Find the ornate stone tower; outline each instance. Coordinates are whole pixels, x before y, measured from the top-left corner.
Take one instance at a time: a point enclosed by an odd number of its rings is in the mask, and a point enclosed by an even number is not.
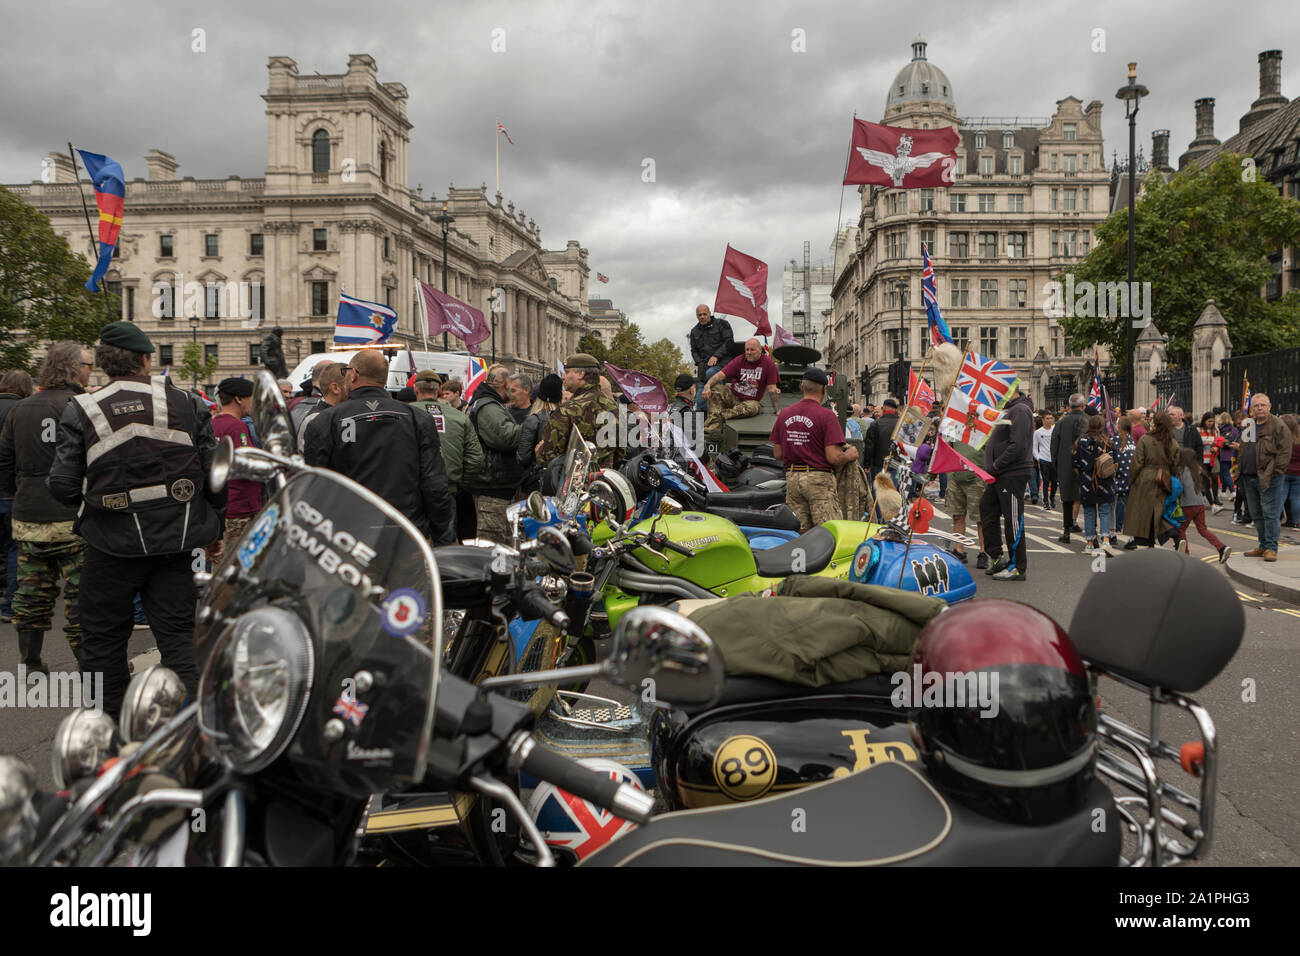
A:
[[[889,89],[882,122],[887,125],[924,129],[950,127],[955,127],[958,119],[952,87],[945,73],[926,59],[927,42],[919,34],[912,43],[912,60],[900,70]]]

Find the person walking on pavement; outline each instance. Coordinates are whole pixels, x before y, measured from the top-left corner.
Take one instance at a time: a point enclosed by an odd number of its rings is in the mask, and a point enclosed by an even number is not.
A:
[[[1052,511],[1055,507],[1055,497],[1058,485],[1055,470],[1052,464],[1051,441],[1055,418],[1051,411],[1045,411],[1041,418],[1041,426],[1033,433],[1033,455],[1042,484],[1041,493],[1043,510]]]
[[[1260,557],[1267,562],[1276,561],[1286,471],[1290,463],[1293,441],[1291,431],[1279,417],[1271,413],[1271,401],[1265,393],[1252,395],[1250,410],[1251,418],[1243,424],[1241,439],[1241,485],[1245,491],[1259,546],[1243,553],[1248,557]]]
[[[13,620],[12,602],[16,591],[18,574],[17,565],[19,548],[12,534],[12,513],[14,501],[10,496],[0,494],[0,558],[4,563],[4,594],[0,606],[0,621],[9,622]],[[35,387],[30,375],[21,369],[5,373],[0,380],[0,427],[17,403],[31,396]]]
[[[688,336],[688,341],[700,389],[696,399],[696,411],[708,412],[704,387],[711,376],[730,360],[734,338],[731,326],[726,320],[713,316],[707,304],[699,304],[696,309],[697,325],[692,328]]]
[[[786,472],[786,504],[799,518],[802,533],[821,523],[841,517],[834,468],[857,459],[857,450],[847,446],[836,414],[822,405],[829,380],[822,369],[810,368],[803,373],[801,384],[802,400],[779,412],[770,436],[776,459],[785,463]]]
[[[210,414],[202,400],[173,386],[167,377],[150,375],[153,346],[146,334],[132,323],[118,320],[103,327],[93,360],[111,382],[99,391],[74,395],[63,408],[47,486],[57,502],[80,509],[74,529],[85,540],[78,608],[83,632],[80,659],[82,673],[103,672],[104,711],[116,719],[129,679],[127,644],[133,628],[133,598],[139,592],[164,666],[177,673],[192,698],[197,693],[198,671],[193,650],[195,604],[193,578],[195,560],[214,556],[220,538],[228,491],[213,492],[207,478],[216,446]]]
[[[1291,458],[1285,474],[1284,504],[1288,519],[1282,526],[1291,529],[1300,528],[1300,416],[1289,413],[1280,417],[1292,433],[1292,449]]]
[[[242,419],[251,412],[253,381],[244,378],[230,377],[218,384],[219,411],[212,418],[213,433],[218,442],[228,437],[236,449],[254,447],[255,443],[250,428]],[[228,484],[228,499],[220,554],[230,554],[242,536],[248,523],[262,508],[262,483],[253,480],[229,479]]]
[[[468,417],[474,427],[484,455],[484,467],[472,478],[466,473],[475,497],[478,538],[508,545],[512,539],[505,515],[509,504],[517,498],[517,493],[523,474],[517,460],[517,451],[521,427],[512,417],[505,403],[509,393],[509,374],[504,365],[494,365],[488,369],[485,380],[476,389],[468,409]]]
[[[884,400],[880,413],[868,428],[863,438],[864,454],[863,466],[869,468],[872,483],[883,468],[883,464],[890,450],[893,435],[898,422],[899,409],[897,400],[891,397]]]
[[[1205,525],[1206,495],[1209,480],[1191,448],[1181,447],[1180,452],[1181,470],[1178,477],[1182,486],[1180,501],[1184,515],[1178,531],[1179,538],[1178,549],[1184,553],[1189,553],[1190,549],[1187,539],[1187,530],[1193,523],[1201,536],[1217,550],[1220,564],[1226,562],[1232,551]]]
[[[1133,539],[1125,545],[1125,550],[1133,550],[1141,546],[1154,547],[1157,538],[1163,542],[1173,530],[1173,526],[1164,516],[1165,501],[1172,491],[1171,478],[1178,477],[1179,446],[1173,437],[1171,416],[1166,412],[1158,411],[1154,416],[1151,429],[1137,442],[1130,469],[1131,486],[1126,505],[1123,532]]]
[[[985,444],[985,469],[994,479],[985,489],[980,501],[980,512],[984,546],[991,562],[986,572],[998,580],[1025,581],[1027,569],[1027,551],[1023,523],[1023,505],[1027,483],[1031,472],[1033,417],[1033,402],[1021,387],[1017,387],[1016,393],[1003,410],[1007,423],[995,425]],[[1005,532],[1005,554],[1003,548],[1003,532]]]
[[[1131,485],[1131,464],[1136,445],[1132,435],[1132,424],[1129,418],[1123,416],[1116,422],[1117,433],[1111,440],[1111,453],[1116,463],[1115,488],[1116,495],[1113,512],[1112,529],[1120,529],[1124,525],[1127,499]],[[1117,543],[1113,533],[1110,542],[1114,547]]]
[[[1203,448],[1202,466],[1206,472],[1206,488],[1210,497],[1214,514],[1219,514],[1223,509],[1220,499],[1220,472],[1218,466],[1218,458],[1223,442],[1223,437],[1217,433],[1214,412],[1206,412],[1201,418],[1199,432]]]
[[[1079,508],[1079,490],[1077,478],[1073,465],[1073,448],[1086,429],[1086,417],[1084,413],[1085,398],[1082,394],[1074,393],[1069,398],[1069,411],[1054,428],[1050,447],[1053,465],[1055,469],[1062,505],[1063,533],[1058,540],[1069,544],[1071,532],[1082,532],[1077,523]]]
[[[1088,418],[1087,428],[1076,444],[1073,455],[1073,463],[1078,482],[1081,507],[1084,515],[1085,541],[1084,555],[1103,550],[1109,556],[1117,556],[1118,552],[1114,549],[1111,528],[1112,506],[1115,496],[1114,456],[1112,454],[1109,469],[1102,469],[1102,455],[1110,453],[1110,443],[1105,434],[1105,420],[1100,414]]]
[[[14,624],[18,634],[20,661],[31,671],[49,672],[41,658],[45,633],[50,629],[61,578],[66,615],[65,634],[75,657],[79,657],[81,634],[79,611],[79,588],[84,542],[73,530],[77,510],[55,500],[45,483],[54,459],[57,424],[69,399],[84,392],[93,366],[93,355],[78,343],[63,340],[50,348],[38,378],[41,390],[15,405],[5,419],[0,435],[0,492],[13,495],[13,536],[18,546],[18,582],[13,599]]]

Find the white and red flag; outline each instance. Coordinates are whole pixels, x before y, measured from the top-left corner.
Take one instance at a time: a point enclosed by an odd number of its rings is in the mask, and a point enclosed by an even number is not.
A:
[[[989,436],[995,423],[1001,418],[1001,412],[997,409],[974,400],[959,388],[953,388],[939,426],[940,434],[950,442],[962,442],[976,449],[981,448]]]
[[[774,347],[792,346],[801,346],[804,344],[794,336],[787,330],[779,324],[775,324],[774,343]]]
[[[915,371],[909,369],[909,404],[919,406],[927,415],[937,399],[934,390],[926,380],[918,378]]]
[[[477,352],[477,344],[490,336],[491,329],[482,312],[463,302],[415,278],[417,288],[429,335],[435,335],[449,332],[463,340],[470,351]]]
[[[757,334],[772,335],[772,330],[766,310],[768,265],[760,260],[734,249],[728,244],[726,249],[722,271],[713,309],[715,313],[740,317],[755,325]]]
[[[666,391],[662,383],[655,377],[643,372],[623,369],[606,362],[605,366],[610,376],[630,402],[650,413],[666,412],[668,405]]]
[[[874,124],[854,118],[852,141],[843,184],[868,184],[899,188],[943,187],[955,182],[957,132],[951,128],[920,130]]]

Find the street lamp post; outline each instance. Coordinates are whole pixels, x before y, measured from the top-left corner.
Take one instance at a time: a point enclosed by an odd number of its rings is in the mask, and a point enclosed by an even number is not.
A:
[[[1148,88],[1136,83],[1136,62],[1129,62],[1128,67],[1128,83],[1117,91],[1116,98],[1124,100],[1129,128],[1128,187],[1128,277],[1129,301],[1132,302],[1135,279],[1135,182],[1136,168],[1135,145],[1135,126],[1140,98],[1148,94]],[[1127,329],[1126,346],[1126,371],[1125,378],[1127,407],[1135,407],[1135,330],[1131,307],[1126,318]]]
[[[443,201],[440,215],[436,217],[434,221],[440,224],[442,229],[442,290],[446,295],[448,282],[447,273],[448,243],[448,234],[449,226],[456,218],[447,212],[447,202]],[[443,342],[444,352],[448,350],[448,333],[443,331]]]
[[[197,347],[197,332],[199,325],[199,318],[196,311],[192,309],[189,319],[192,331],[192,341]],[[198,351],[196,348],[195,357],[195,364],[193,385],[196,392],[197,390],[197,377]]]

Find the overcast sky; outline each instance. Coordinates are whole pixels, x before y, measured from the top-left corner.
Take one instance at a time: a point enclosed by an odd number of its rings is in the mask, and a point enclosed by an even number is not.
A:
[[[1300,31],[1283,29],[1288,3],[1237,2],[1227,18],[1222,4],[1198,0],[1076,3],[1063,0],[904,3],[858,0],[637,2],[542,0],[515,3],[326,0],[161,4],[51,3],[8,8],[0,44],[0,183],[39,179],[41,158],[70,140],[120,160],[128,177],[147,176],[143,155],[152,146],[175,154],[183,177],[261,176],[266,164],[266,59],[288,54],[303,73],[344,73],[349,53],[373,55],[381,82],[400,81],[409,90],[409,183],[443,195],[449,183],[493,188],[493,135],[500,119],[516,145],[502,144],[502,192],[537,221],[549,249],[576,238],[590,251],[591,295],[611,298],[649,337],[684,341],[697,301],[712,303],[726,243],[770,263],[769,311],[779,317],[782,266],[811,239],[813,263],[825,260],[838,222],[856,219],[856,189],[840,186],[853,113],[878,122],[892,77],[911,59],[910,42],[920,32],[929,41],[928,60],[948,73],[960,116],[1050,116],[1064,96],[1102,100],[1106,155],[1128,148],[1123,106],[1113,95],[1137,59],[1139,80],[1151,90],[1138,116],[1138,140],[1149,154],[1152,129],[1169,128],[1173,164],[1194,135],[1194,99],[1216,96],[1216,136],[1227,139],[1258,92],[1258,52],[1283,48],[1283,95],[1300,96]],[[206,53],[191,52],[194,29],[206,30]],[[655,182],[643,182],[644,159],[654,159]],[[491,52],[496,29],[504,30],[505,52]],[[795,30],[803,31],[806,52],[793,51]],[[1093,52],[1097,29],[1104,30],[1105,52]]]

